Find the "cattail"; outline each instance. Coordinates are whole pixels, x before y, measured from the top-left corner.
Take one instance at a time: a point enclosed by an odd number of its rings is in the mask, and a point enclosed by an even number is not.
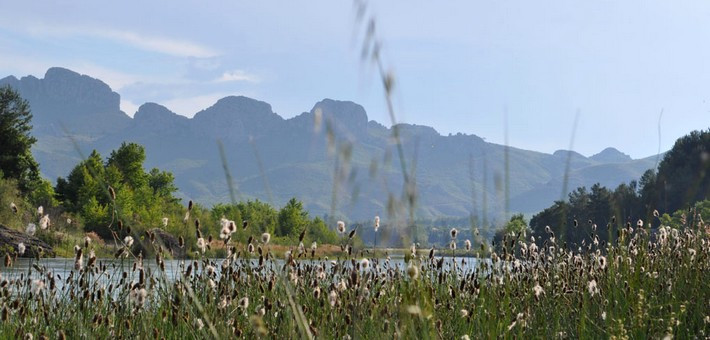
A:
[[[342,221],[338,221],[337,224],[337,230],[340,234],[344,234],[345,232],[345,223]]]
[[[87,264],[87,267],[91,268],[94,264],[96,260],[96,256],[94,251],[92,249],[89,254],[89,260]]]
[[[238,303],[239,307],[245,310],[248,308],[249,304],[249,299],[248,297],[244,297],[240,299]]]
[[[124,244],[129,248],[133,245],[134,241],[133,237],[129,235],[124,238]]]
[[[168,226],[169,219],[167,217],[163,217],[162,220],[162,224],[164,228]]]
[[[313,294],[315,299],[319,299],[321,292],[321,291],[320,287],[316,287],[313,291]]]
[[[575,228],[578,227],[578,223],[577,219],[574,219],[573,221],[573,225]]]
[[[229,233],[231,234],[235,232],[236,232],[236,226],[234,221],[228,221],[230,222],[228,228]]]
[[[135,289],[130,292],[129,297],[132,302],[140,307],[141,306],[143,305],[145,301],[147,296],[147,292],[145,288],[141,288],[139,289]]]
[[[83,265],[83,252],[81,248],[79,248],[78,250],[77,248],[75,259],[75,270],[79,271],[82,269]]]
[[[452,240],[449,245],[449,248],[452,250],[456,250],[456,242],[453,240]]]
[[[40,205],[37,209],[37,215],[40,216],[44,215],[44,210],[43,206]]]
[[[265,232],[261,236],[261,240],[263,244],[268,244],[270,240],[271,235],[270,234]]]
[[[42,280],[37,279],[32,281],[32,290],[33,294],[38,294],[44,290],[45,286],[45,282]]]
[[[455,228],[452,228],[450,231],[450,235],[452,239],[456,239],[458,232],[459,231]]]
[[[413,261],[410,261],[407,267],[407,272],[408,276],[412,279],[417,279],[419,276],[419,271],[418,266],[414,265]]]
[[[243,230],[246,230],[247,229],[249,224],[248,220],[243,220],[242,225]]]
[[[302,242],[304,240],[306,232],[306,231],[305,227],[304,229],[300,234],[299,238],[299,242]]]
[[[466,251],[470,251],[471,249],[471,241],[467,239],[466,239],[464,243]]]
[[[587,286],[590,295],[593,296],[599,293],[599,289],[598,289],[596,280],[594,279],[592,279],[592,280],[588,282],[588,288]]]
[[[379,216],[375,216],[374,223],[374,228],[375,232],[377,232],[380,226],[380,218]]]
[[[361,268],[367,270],[369,266],[369,260],[366,258],[365,258],[361,260],[360,265]]]
[[[654,217],[658,218],[660,214],[659,214],[658,210],[655,210],[654,208],[653,215]]]
[[[253,244],[249,243],[247,249],[249,253],[254,253],[254,251],[255,249]]]
[[[12,265],[12,259],[9,254],[10,253],[6,253],[4,263],[6,268],[7,267],[11,267]]]
[[[204,238],[200,237],[198,238],[196,243],[198,248],[201,252],[203,254],[205,253],[206,249],[207,246],[205,241]]]
[[[23,255],[26,249],[25,250],[25,246],[24,243],[19,243],[18,246],[18,253],[19,255]]]
[[[12,212],[16,214],[18,211],[18,209],[14,202],[11,202],[10,207],[12,211]]]
[[[356,228],[352,230],[349,234],[348,238],[351,239],[355,236],[357,228],[356,226]]]
[[[412,243],[411,247],[410,245],[410,250],[411,254],[413,257],[416,256],[416,244],[414,243]]]
[[[193,201],[191,200],[189,200],[188,207],[188,211],[191,211],[193,207]]]
[[[540,295],[545,293],[543,288],[537,283],[536,284],[533,288],[534,293],[536,298],[539,298]]]
[[[50,225],[50,220],[49,215],[45,215],[40,219],[39,223],[40,227],[42,230],[46,230]]]
[[[116,199],[116,194],[114,189],[112,188],[114,187],[108,186],[108,188],[110,195],[111,200],[115,201]]]
[[[87,236],[85,236],[84,241],[85,248],[88,248],[91,242],[91,238]]]
[[[328,296],[328,302],[331,307],[334,307],[337,302],[338,293],[334,290],[331,290]]]
[[[640,219],[637,221],[637,227],[641,228],[642,227],[643,227],[644,222]]]
[[[190,212],[188,210],[185,214],[185,215],[183,219],[183,223],[187,223],[189,220],[190,216]]]
[[[185,243],[183,236],[179,236],[178,239],[178,244],[180,248],[183,248]]]

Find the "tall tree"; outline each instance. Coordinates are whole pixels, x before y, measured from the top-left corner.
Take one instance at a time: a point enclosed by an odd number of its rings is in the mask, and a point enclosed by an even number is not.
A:
[[[123,142],[119,149],[112,151],[108,159],[107,164],[108,167],[115,166],[123,176],[124,182],[134,188],[139,188],[148,183],[148,176],[142,167],[146,157],[144,147],[135,143],[129,143]]]
[[[18,93],[9,86],[0,88],[0,146],[0,168],[3,177],[17,179],[20,190],[24,192],[30,192],[40,181],[39,168],[31,153],[31,147],[37,140],[29,134],[32,128],[31,121],[32,115],[27,101],[20,97]]]

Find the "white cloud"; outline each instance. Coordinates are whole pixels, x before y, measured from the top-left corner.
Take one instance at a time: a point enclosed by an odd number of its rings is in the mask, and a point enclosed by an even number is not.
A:
[[[122,98],[120,102],[120,108],[123,112],[132,117],[134,116],[134,115],[137,111],[139,107],[139,105],[137,105],[131,101]]]
[[[90,34],[115,40],[146,50],[152,51],[174,56],[183,57],[190,57],[205,58],[217,56],[219,53],[213,49],[188,41],[169,38],[143,35],[136,32],[116,30],[98,30],[94,31],[90,31]]]
[[[198,112],[211,106],[217,102],[220,99],[233,94],[219,93],[213,93],[209,94],[191,97],[180,97],[161,102],[161,104],[174,112],[187,117],[192,117]]]
[[[215,82],[223,82],[242,81],[251,82],[255,83],[260,81],[260,79],[257,75],[250,74],[242,70],[234,70],[232,71],[228,71],[223,73],[219,78],[215,79]]]
[[[220,53],[214,49],[191,41],[161,36],[149,35],[139,32],[129,30],[117,29],[107,29],[96,27],[72,26],[49,26],[41,24],[26,25],[26,32],[33,35],[41,37],[66,38],[85,37],[93,37],[110,40],[137,48],[142,50],[156,52],[168,55],[180,57],[187,57],[206,58],[218,56]]]
[[[117,91],[128,85],[134,84],[140,82],[149,82],[152,80],[150,77],[118,71],[93,64],[93,63],[84,62],[82,63],[72,64],[65,66],[63,66],[78,73],[87,75],[93,78],[97,78],[110,86],[113,91]]]

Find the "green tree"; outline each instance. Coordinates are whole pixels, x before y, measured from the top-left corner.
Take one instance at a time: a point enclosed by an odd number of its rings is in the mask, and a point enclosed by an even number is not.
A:
[[[287,203],[279,212],[278,217],[278,223],[275,232],[276,236],[297,236],[304,230],[309,223],[308,213],[303,208],[303,203],[292,197]]]
[[[148,175],[148,184],[153,191],[154,194],[161,197],[171,197],[177,191],[177,187],[174,184],[174,176],[172,173],[165,171],[161,171],[157,168],[153,168]]]
[[[39,168],[31,153],[31,147],[37,140],[29,134],[32,128],[31,121],[32,115],[27,101],[21,98],[19,94],[8,86],[0,88],[0,146],[0,168],[5,178],[17,179],[20,190],[25,193],[31,192],[40,181]]]
[[[148,183],[149,176],[144,172],[143,165],[146,157],[144,147],[135,143],[129,143],[123,142],[119,149],[111,152],[107,162],[107,166],[115,166],[123,176],[123,182],[134,188],[139,188]]]
[[[649,207],[649,211],[655,209],[664,212],[671,212],[691,206],[696,202],[703,200],[710,196],[710,129],[706,131],[694,131],[687,135],[678,139],[671,150],[665,155],[659,166],[655,186],[659,192],[660,199],[655,207]]]

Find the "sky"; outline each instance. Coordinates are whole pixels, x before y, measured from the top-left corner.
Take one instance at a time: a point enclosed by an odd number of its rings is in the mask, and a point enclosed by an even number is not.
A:
[[[610,146],[639,159],[670,149],[676,139],[694,130],[710,128],[710,1],[519,1],[450,1],[396,0],[367,2],[362,18],[373,18],[385,69],[394,75],[395,84],[393,96],[397,122],[432,126],[441,134],[458,133],[475,134],[491,142],[549,153],[570,147],[588,157]],[[41,78],[49,67],[60,66],[101,79],[121,95],[121,109],[131,116],[145,102],[158,102],[175,112],[190,117],[227,95],[244,95],[270,103],[276,112],[287,119],[308,110],[324,98],[353,101],[364,106],[370,118],[390,127],[382,86],[374,63],[361,57],[367,21],[358,20],[356,7],[349,1],[316,0],[302,1],[160,1],[0,1],[0,77],[33,75]]]

